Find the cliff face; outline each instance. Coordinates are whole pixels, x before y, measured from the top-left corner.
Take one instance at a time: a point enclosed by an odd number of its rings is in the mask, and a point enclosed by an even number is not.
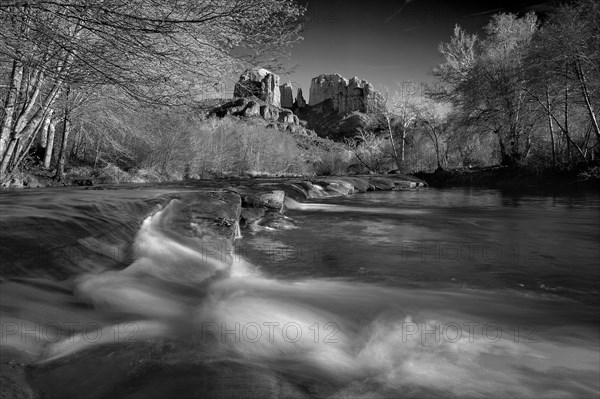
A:
[[[303,93],[301,88],[298,88],[296,100],[295,104],[297,108],[303,108],[307,105],[305,100],[303,96]]]
[[[293,97],[292,86],[291,82],[288,82],[283,85],[279,86],[281,102],[281,107],[286,108],[292,108],[293,106]]]
[[[334,140],[342,140],[346,137],[354,137],[360,129],[372,125],[374,121],[369,114],[359,111],[355,111],[348,113],[340,113],[333,109],[333,102],[330,98],[313,106],[308,106],[301,108],[297,108],[295,111],[299,118],[307,122],[307,128],[313,130],[321,137],[327,137]]]
[[[368,81],[354,77],[349,80],[338,74],[320,75],[312,79],[309,95],[309,104],[304,99],[302,89],[298,87],[296,101],[293,97],[293,88],[290,82],[279,85],[280,77],[263,68],[255,68],[244,71],[235,87],[234,96],[239,98],[214,109],[211,113],[220,116],[229,115],[249,117],[261,117],[267,122],[283,130],[306,130],[305,128],[313,130],[321,136],[336,139],[354,136],[361,129],[371,125],[374,120],[368,112],[372,106],[383,98]],[[304,121],[301,126],[300,119]]]
[[[354,77],[349,80],[338,74],[328,75],[323,74],[312,79],[309,95],[309,105],[313,106],[331,98],[333,103],[333,107],[336,112],[341,114],[355,111],[366,112],[370,104],[377,100],[380,95],[375,90],[373,86],[365,80]]]
[[[241,97],[245,98],[250,97],[255,97],[269,104],[279,107],[281,106],[279,82],[279,76],[263,68],[254,68],[252,69],[248,69],[241,75],[239,80],[236,84],[234,90],[234,97]]]

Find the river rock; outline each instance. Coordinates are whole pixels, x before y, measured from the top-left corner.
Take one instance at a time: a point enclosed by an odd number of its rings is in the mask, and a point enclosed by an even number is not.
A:
[[[355,185],[350,182],[342,179],[336,179],[335,178],[334,183],[342,186],[347,189],[350,194],[355,192],[356,191],[354,186]]]
[[[248,208],[242,208],[240,218],[240,220],[243,226],[248,226],[254,222],[259,220],[265,216],[265,209],[261,207],[258,208],[254,207]]]
[[[280,108],[281,105],[279,83],[279,76],[263,68],[253,68],[251,69],[247,69],[240,77],[234,88],[234,97],[254,97]]]
[[[241,200],[238,194],[228,191],[210,191],[204,192],[184,193],[173,196],[181,201],[181,208],[179,214],[181,217],[171,222],[170,228],[176,231],[180,231],[186,235],[194,235],[202,237],[208,236],[208,237],[233,239],[236,234],[236,225],[239,220],[241,212]]]
[[[325,189],[321,186],[317,184],[313,184],[312,182],[304,181],[300,181],[295,183],[303,188],[307,191],[308,198],[318,198],[326,196]]]
[[[296,228],[291,219],[280,213],[270,212],[263,218],[257,223],[261,226],[268,227],[273,229],[284,230]]]
[[[368,180],[370,184],[374,186],[375,190],[393,190],[395,187],[395,183],[391,180],[386,178],[380,177],[372,177]]]
[[[278,210],[282,209],[285,196],[284,192],[280,190],[275,190],[268,193],[264,193],[259,196],[257,203],[268,208],[276,209]]]
[[[276,189],[284,191],[285,196],[300,202],[307,200],[309,197],[308,190],[296,181],[292,182],[280,183],[263,183],[259,184],[259,186],[271,189]]]
[[[366,179],[355,177],[344,176],[344,177],[339,178],[350,183],[353,185],[355,190],[359,192],[364,192],[368,191],[370,185],[368,181]]]
[[[325,187],[325,189],[330,196],[342,196],[347,195],[353,191],[353,186],[346,182],[342,182],[338,180],[322,180],[314,182],[320,186]]]
[[[426,182],[414,176],[402,174],[391,174],[388,178],[394,181],[397,187],[404,189],[424,188],[428,186]]]
[[[232,189],[240,195],[243,207],[263,207],[271,209],[279,210],[282,208],[285,195],[284,191],[280,190],[259,190],[243,186],[240,186]]]

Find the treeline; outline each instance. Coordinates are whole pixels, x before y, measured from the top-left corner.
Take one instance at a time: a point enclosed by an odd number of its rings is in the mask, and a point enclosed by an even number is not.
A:
[[[174,112],[176,107],[189,106],[207,94],[207,89],[229,79],[232,73],[249,65],[261,65],[277,69],[282,52],[299,39],[305,9],[292,0],[190,0],[178,1],[162,0],[149,2],[144,0],[3,0],[0,4],[0,101],[0,180],[5,183],[37,152],[40,164],[54,173],[56,180],[65,179],[65,165],[70,157],[92,160],[95,166],[127,160],[160,166],[173,161],[175,157],[165,154],[181,144],[163,145],[176,137],[164,137],[165,131],[159,123],[173,123],[172,118],[160,119],[161,114]],[[137,130],[137,124],[149,121],[159,125],[147,126],[145,139],[129,134]],[[147,155],[136,154],[145,145]],[[162,106],[158,116],[148,116]]]
[[[532,169],[571,169],[595,163],[600,155],[598,110],[600,106],[600,4],[593,0],[582,0],[560,6],[541,20],[534,14],[518,15],[501,13],[493,16],[479,37],[457,26],[451,39],[438,47],[445,61],[433,70],[438,82],[432,88],[406,81],[369,107],[373,124],[341,143],[267,129],[263,124],[234,118],[206,119],[200,104],[217,86],[252,64],[278,71],[288,47],[300,39],[305,9],[292,0],[186,0],[182,1],[108,0],[3,0],[0,4],[0,184],[6,186],[27,168],[57,181],[91,175],[104,182],[141,181],[217,176],[225,174],[254,175],[336,174],[352,172],[425,171],[489,165],[507,165]]]
[[[401,83],[378,113],[377,129],[370,129],[349,142],[366,169],[382,171],[393,169],[412,171],[493,165],[514,166],[539,170],[547,168],[568,169],[596,162],[600,155],[600,136],[598,114],[600,107],[600,3],[594,0],[583,0],[559,6],[542,21],[533,13],[521,15],[502,13],[492,16],[481,37],[456,26],[451,40],[438,48],[446,61],[432,71],[438,81],[432,88],[409,82]]]

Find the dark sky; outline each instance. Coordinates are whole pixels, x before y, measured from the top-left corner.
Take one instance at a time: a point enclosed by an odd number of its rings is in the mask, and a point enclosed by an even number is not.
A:
[[[304,40],[293,47],[291,63],[298,65],[294,74],[281,76],[282,83],[289,80],[302,87],[307,101],[311,78],[323,74],[338,73],[349,79],[354,76],[370,81],[378,90],[387,87],[393,93],[397,82],[415,81],[432,83],[431,69],[442,61],[437,49],[440,42],[449,40],[456,23],[473,33],[480,33],[493,14],[501,11],[521,13],[532,10],[542,14],[548,10],[552,0],[491,1],[467,2],[447,2],[435,0],[299,0],[300,4],[307,5],[307,13],[310,19],[303,34]]]

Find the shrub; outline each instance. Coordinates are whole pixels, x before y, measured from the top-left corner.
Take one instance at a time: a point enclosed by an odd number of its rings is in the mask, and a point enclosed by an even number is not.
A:
[[[211,118],[198,124],[195,134],[191,139],[191,145],[192,151],[189,170],[191,174],[202,175],[208,173],[219,176],[252,174],[257,175],[302,175],[308,172],[307,166],[303,159],[303,154],[295,140],[290,134],[267,128],[258,124],[253,124],[230,117],[221,119]]]
[[[105,166],[96,172],[96,181],[101,184],[118,184],[124,182],[130,182],[130,175],[126,172],[121,169],[117,166],[110,163]]]

